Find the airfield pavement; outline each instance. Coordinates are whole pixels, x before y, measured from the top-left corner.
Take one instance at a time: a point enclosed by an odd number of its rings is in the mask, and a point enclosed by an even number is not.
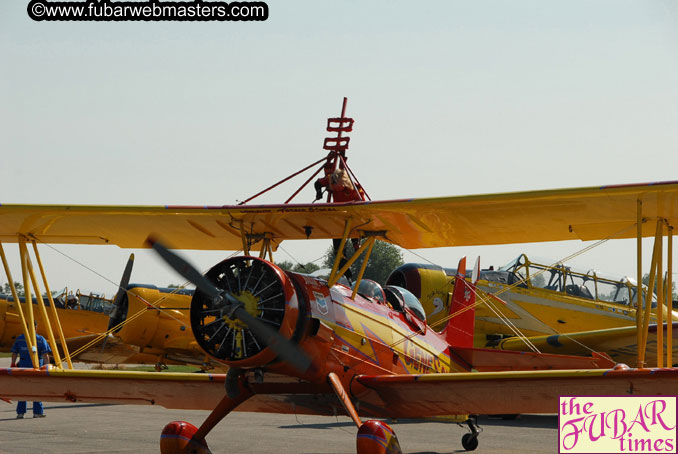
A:
[[[33,419],[29,408],[26,419],[16,420],[15,405],[0,401],[0,454],[44,453],[59,454],[108,453],[158,453],[160,432],[166,423],[173,420],[185,420],[199,426],[209,412],[203,411],[179,411],[150,406],[126,406],[90,404],[45,403],[46,418]],[[356,429],[348,417],[326,417],[244,413],[235,412],[222,421],[207,438],[213,453],[264,453],[287,454],[355,453]],[[557,415],[523,415],[519,419],[506,421],[481,416],[480,423],[484,430],[479,439],[479,446],[475,453],[557,453]],[[400,420],[392,425],[399,439],[404,452],[408,454],[441,454],[463,452],[460,441],[466,430],[453,423]],[[0,367],[7,367],[4,360]]]

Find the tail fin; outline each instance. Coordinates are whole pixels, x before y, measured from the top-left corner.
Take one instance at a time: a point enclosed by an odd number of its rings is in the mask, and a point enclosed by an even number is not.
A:
[[[473,282],[468,282],[465,280],[466,268],[466,257],[462,257],[459,262],[455,282],[449,314],[452,318],[448,322],[443,332],[446,340],[449,345],[455,347],[473,347],[475,312],[474,305],[476,300],[475,285],[479,275],[479,257],[477,260],[472,276]]]

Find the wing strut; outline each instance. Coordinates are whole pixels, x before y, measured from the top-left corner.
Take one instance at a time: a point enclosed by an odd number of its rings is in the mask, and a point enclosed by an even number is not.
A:
[[[27,346],[32,353],[34,350],[34,337],[31,337],[21,303],[11,273],[2,244],[0,242],[0,256],[2,260],[9,286],[20,317],[22,330]],[[31,357],[34,367],[39,363],[35,361],[37,358],[37,348],[36,351],[36,355],[31,355]]]
[[[328,280],[328,286],[331,287],[336,284],[339,278],[346,270],[345,270],[340,274],[337,272],[340,264],[343,257],[343,253],[346,242],[351,231],[352,225],[352,221],[350,218],[346,220],[344,232],[338,249],[336,255],[332,270]]]
[[[29,308],[29,319],[30,324],[29,328],[34,327],[31,331],[31,339],[35,341],[36,350],[35,351],[36,359],[34,366],[39,365],[39,353],[37,349],[37,345],[35,325],[32,323],[33,319],[32,299],[29,288],[31,284],[35,293],[41,318],[44,324],[48,342],[52,350],[57,368],[62,368],[61,360],[59,355],[51,325],[47,312],[45,303],[34,270],[28,251],[25,238],[19,238],[19,246],[24,277],[24,287],[26,304]]]
[[[385,231],[363,231],[362,236],[368,238],[354,253],[352,257],[348,259],[340,269],[337,269],[342,261],[344,248],[350,229],[350,219],[346,225],[346,229],[339,248],[336,253],[335,260],[332,271],[328,280],[328,286],[331,287],[335,285],[339,279],[356,261],[365,251],[366,253],[358,277],[355,283],[352,298],[355,298],[360,281],[365,271],[367,263],[370,257],[376,238],[385,236]]]
[[[60,321],[48,282],[38,249],[36,241],[32,239],[32,243],[36,260],[45,286],[45,291],[51,307],[52,318],[57,326],[57,330],[62,348],[62,352],[65,357],[69,369],[73,369],[72,363],[68,348]],[[54,351],[55,361],[59,366],[61,362],[58,353],[58,351]],[[51,328],[50,328],[49,333],[53,335]]]
[[[671,277],[665,278],[663,264],[663,238],[666,233],[668,237],[667,254],[667,270],[672,271],[672,243],[673,227],[668,219],[658,217],[656,221],[656,229],[652,257],[650,264],[649,280],[645,295],[643,295],[642,276],[641,268],[642,264],[641,256],[642,248],[638,239],[638,273],[639,279],[636,297],[637,311],[643,314],[637,316],[637,322],[639,326],[642,318],[642,326],[639,338],[643,336],[638,347],[638,367],[646,367],[645,356],[647,349],[649,326],[651,315],[654,290],[656,286],[657,359],[657,367],[661,369],[664,365],[664,314],[666,310],[667,322],[672,322],[671,288],[666,286],[671,285]],[[672,336],[667,331],[667,366],[672,367]],[[642,206],[639,202],[638,211],[639,224],[646,219],[640,220],[642,216]],[[638,238],[640,238],[641,228],[638,227]]]

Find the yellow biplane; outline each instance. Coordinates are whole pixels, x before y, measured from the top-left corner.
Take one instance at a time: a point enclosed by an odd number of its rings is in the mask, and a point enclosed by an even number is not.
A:
[[[192,364],[204,369],[221,368],[219,364],[210,361],[198,346],[190,330],[188,315],[192,291],[178,288],[161,288],[151,285],[129,284],[132,263],[135,258],[131,255],[117,293],[112,300],[90,294],[72,294],[65,291],[58,295],[47,295],[43,292],[42,298],[48,309],[47,314],[50,326],[59,327],[55,331],[63,335],[63,345],[60,336],[55,340],[61,357],[89,363],[108,364],[152,364],[159,370],[166,369],[168,364]],[[22,321],[17,303],[13,296],[0,294],[0,351],[9,352],[17,336],[22,333]],[[49,337],[48,326],[44,321],[38,325],[37,333]],[[36,244],[34,251],[40,271],[44,272]],[[38,297],[32,296],[34,312],[38,310]],[[24,297],[19,296],[21,307],[26,308]],[[42,282],[47,283],[45,274]],[[53,304],[56,310],[51,310]]]
[[[479,292],[500,296],[505,304],[483,304],[476,311],[475,346],[490,347],[521,351],[536,349],[543,352],[575,354],[584,354],[588,351],[606,352],[617,362],[635,364],[637,356],[636,313],[638,287],[635,280],[629,277],[618,279],[607,277],[593,270],[582,272],[557,261],[547,260],[536,261],[523,254],[500,269],[481,270],[477,285]],[[445,317],[454,285],[456,270],[433,265],[408,263],[395,270],[389,277],[387,284],[404,286],[421,300],[430,324]],[[648,342],[653,346],[657,343],[656,328],[657,297],[653,292],[652,299]],[[663,306],[663,319],[678,320],[678,313],[671,310],[671,301],[669,297]],[[645,359],[650,364],[657,364],[656,349],[649,349]],[[678,336],[678,322],[672,327],[672,337]],[[678,355],[678,343],[672,347],[674,355]],[[643,301],[647,301],[647,288],[643,294]]]
[[[337,281],[360,254],[368,256],[377,237],[408,249],[454,246],[582,239],[637,238],[655,236],[655,253],[650,268],[652,289],[655,276],[663,276],[662,240],[668,231],[670,272],[672,227],[678,220],[678,182],[411,200],[326,204],[190,207],[0,205],[0,241],[19,242],[25,280],[30,285],[25,242],[115,245],[125,248],[154,247],[165,260],[198,288],[191,302],[191,324],[198,344],[214,359],[230,367],[228,375],[126,373],[122,372],[14,369],[0,369],[0,397],[31,400],[37,395],[46,400],[159,404],[171,408],[214,409],[199,429],[182,422],[169,423],[161,438],[161,452],[208,452],[203,438],[231,410],[331,414],[342,407],[358,427],[358,453],[401,452],[395,434],[384,422],[362,421],[360,415],[403,418],[454,414],[556,412],[559,395],[678,395],[678,369],[629,369],[626,365],[610,369],[566,368],[582,360],[561,355],[527,354],[474,348],[465,311],[474,308],[475,285],[460,278],[445,326],[428,324],[420,302],[402,287],[361,290],[363,267],[352,290]],[[340,251],[349,238],[361,238],[363,245],[342,267],[339,253],[327,282],[279,269],[270,260],[280,241],[341,238]],[[228,259],[218,264],[204,276],[155,240],[148,242],[149,233],[178,249],[244,250],[244,256]],[[638,363],[644,365],[651,310],[640,307],[637,315]],[[469,419],[470,432],[461,441],[466,449],[476,449],[478,431]],[[667,331],[667,364],[672,364],[672,330]],[[250,255],[253,243],[260,242],[260,259]],[[662,352],[662,330],[657,331],[658,352]],[[34,338],[28,322],[24,324],[27,339]],[[659,310],[656,321],[661,327],[663,315]]]

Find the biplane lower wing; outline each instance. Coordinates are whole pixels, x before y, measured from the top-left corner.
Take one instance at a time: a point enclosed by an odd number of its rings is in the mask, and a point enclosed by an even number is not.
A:
[[[635,326],[612,328],[554,335],[529,337],[530,342],[542,353],[570,355],[586,355],[592,351],[604,351],[617,363],[635,364],[638,350],[637,339],[637,330]],[[657,324],[649,325],[648,336],[648,347],[645,358],[648,364],[656,364]],[[519,351],[527,351],[525,343],[520,338],[508,338],[501,341],[496,347],[502,350]],[[674,339],[678,339],[678,322],[674,322],[672,326],[672,335]],[[673,356],[678,359],[678,345],[673,345]],[[664,324],[664,339],[666,339],[667,325]]]
[[[570,395],[579,396],[612,395],[678,395],[678,369],[621,369],[612,370],[504,372],[382,376],[362,376],[357,378],[357,382],[366,387],[380,399],[394,417],[425,417],[433,415],[472,414],[556,413],[558,409],[558,397]],[[375,399],[364,395],[367,400]]]
[[[0,396],[7,399],[18,400],[39,400],[51,402],[75,402],[150,405],[156,405],[173,409],[212,409],[224,393],[224,375],[153,373],[125,371],[75,370],[57,370],[9,368],[0,370]]]
[[[607,354],[594,352],[590,356],[586,356],[587,352],[581,353],[581,356],[559,354],[518,351],[502,351],[498,350],[467,347],[469,348],[454,347],[451,354],[468,364],[469,368],[481,372],[506,371],[546,370],[603,369],[615,367],[616,363]]]
[[[413,418],[455,414],[504,414],[546,412],[557,412],[558,395],[678,395],[678,369],[634,369],[604,370],[593,370],[466,373],[414,375],[357,376],[354,382],[353,393],[360,406],[360,412],[368,415]],[[211,410],[224,396],[225,375],[214,374],[158,373],[120,371],[76,371],[19,369],[0,369],[0,397],[5,399],[127,404],[159,405],[167,408]],[[250,384],[254,396],[237,407],[237,411],[290,413],[331,415],[342,410],[330,388],[298,382]]]

